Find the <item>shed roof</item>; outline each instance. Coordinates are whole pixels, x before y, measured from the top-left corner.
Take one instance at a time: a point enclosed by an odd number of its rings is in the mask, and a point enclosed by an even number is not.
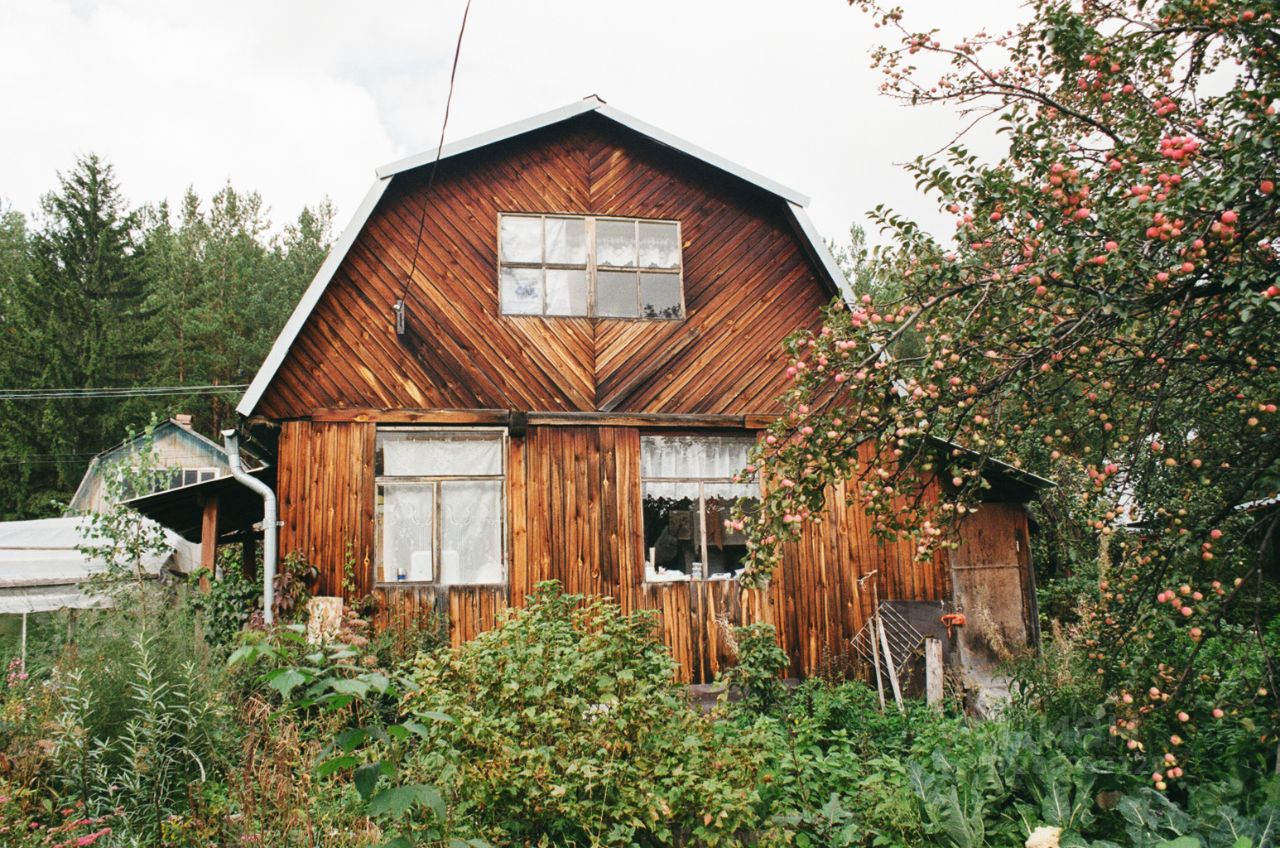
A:
[[[108,599],[81,588],[82,583],[108,570],[105,562],[78,549],[85,543],[91,520],[86,517],[63,517],[0,523],[0,614],[42,612],[65,608],[87,608],[105,605]],[[143,569],[149,576],[156,576],[167,567],[188,572],[198,560],[198,554],[174,532],[165,531],[170,549],[144,558]]]
[[[264,519],[264,507],[262,498],[233,477],[221,477],[215,479],[140,496],[123,502],[128,507],[172,530],[190,542],[202,542],[203,505],[212,497],[218,500],[218,532],[219,538],[231,533],[244,532]],[[274,467],[263,466],[248,473],[274,487]]]
[[[852,303],[853,296],[843,273],[805,212],[808,197],[613,107],[594,95],[577,102],[376,168],[376,179],[299,302],[238,405],[236,410],[245,417],[251,414],[282,364],[291,346],[393,179],[400,174],[497,143],[588,114],[594,114],[750,184],[777,198],[783,204],[805,249],[833,289]]]

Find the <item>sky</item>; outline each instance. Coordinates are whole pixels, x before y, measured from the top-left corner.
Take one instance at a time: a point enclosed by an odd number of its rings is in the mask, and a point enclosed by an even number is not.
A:
[[[222,0],[213,4],[165,0],[0,0],[0,205],[30,213],[79,155],[95,151],[113,164],[126,195],[135,203],[177,200],[190,185],[206,198],[227,182],[263,194],[277,227],[294,218],[303,206],[329,197],[343,226],[367,190],[378,165],[436,146],[448,85],[448,76],[465,0],[330,2],[326,0]],[[463,42],[446,143],[596,94],[617,108],[807,195],[810,214],[822,235],[839,240],[877,204],[885,204],[942,233],[946,225],[932,201],[920,195],[899,163],[946,145],[962,125],[957,115],[941,107],[911,109],[879,95],[879,73],[870,68],[869,50],[890,36],[844,0],[648,0],[644,2],[473,0]],[[947,39],[1019,20],[1027,13],[1013,0],[901,0],[909,25],[940,28]],[[981,134],[973,142],[980,149],[993,143]]]

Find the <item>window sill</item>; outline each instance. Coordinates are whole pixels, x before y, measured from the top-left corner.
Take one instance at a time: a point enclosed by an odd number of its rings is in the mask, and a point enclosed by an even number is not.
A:
[[[539,319],[546,320],[565,319],[599,321],[614,321],[638,323],[642,322],[659,324],[683,322],[687,320],[687,315],[668,317],[620,316],[540,314],[516,313],[509,313],[501,312],[500,317],[507,319]]]
[[[436,588],[440,589],[461,588],[482,588],[507,589],[507,582],[481,583],[462,583],[444,584],[432,581],[375,581],[373,588],[378,589],[413,588]]]
[[[652,572],[646,572],[644,584],[649,585],[659,585],[675,583],[689,583],[726,582],[738,580],[738,574],[720,574],[701,577],[696,580],[690,575],[678,572],[671,575],[656,575]]]

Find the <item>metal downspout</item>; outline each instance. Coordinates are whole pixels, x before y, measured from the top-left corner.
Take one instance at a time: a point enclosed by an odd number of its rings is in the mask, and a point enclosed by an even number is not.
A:
[[[263,531],[264,538],[263,549],[263,622],[269,626],[273,624],[274,586],[278,552],[277,546],[278,528],[276,496],[270,487],[244,470],[241,460],[237,430],[233,429],[222,430],[231,473],[236,480],[262,497],[264,508]]]

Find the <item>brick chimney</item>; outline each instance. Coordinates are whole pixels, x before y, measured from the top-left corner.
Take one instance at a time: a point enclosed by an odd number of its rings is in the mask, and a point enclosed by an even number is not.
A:
[[[174,414],[174,421],[180,426],[188,430],[192,430],[192,415],[188,414]]]

